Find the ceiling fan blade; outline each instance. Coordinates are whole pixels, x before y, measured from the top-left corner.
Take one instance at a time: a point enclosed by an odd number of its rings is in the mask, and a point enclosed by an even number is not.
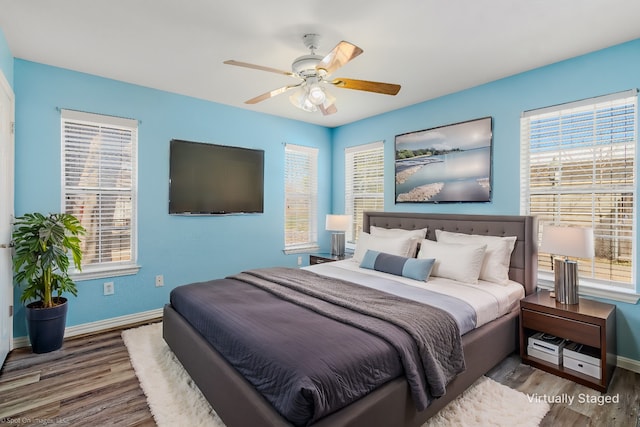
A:
[[[245,101],[246,104],[255,104],[257,103],[273,97],[281,94],[293,88],[300,87],[302,83],[294,85],[288,85],[265,93],[249,100]]]
[[[336,70],[344,65],[362,53],[364,53],[362,49],[346,41],[342,41],[317,64],[316,69],[321,70],[325,70],[327,74],[331,74]]]
[[[337,112],[337,108],[336,108],[335,104],[331,104],[325,107],[323,104],[322,104],[317,107],[321,110],[322,114],[326,116],[327,115],[333,114]]]
[[[224,61],[224,64],[237,66],[254,69],[281,74],[289,76],[295,76],[295,74],[291,72],[277,69],[269,67],[252,64],[233,60]]]
[[[330,83],[338,87],[349,89],[373,92],[389,95],[396,95],[399,91],[401,87],[400,85],[388,83],[377,82],[345,78],[336,78]]]

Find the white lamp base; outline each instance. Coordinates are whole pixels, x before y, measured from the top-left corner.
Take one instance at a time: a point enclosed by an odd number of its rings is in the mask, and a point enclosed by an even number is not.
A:
[[[338,257],[344,256],[345,252],[345,233],[341,232],[333,232],[331,238],[331,255],[334,256],[340,256]]]
[[[554,286],[556,301],[563,304],[579,304],[578,285],[578,279],[577,262],[565,259],[556,258],[554,259],[555,279]]]

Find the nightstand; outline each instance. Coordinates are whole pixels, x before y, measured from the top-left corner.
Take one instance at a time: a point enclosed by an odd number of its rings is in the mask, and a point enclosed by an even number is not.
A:
[[[318,254],[309,254],[309,264],[312,265],[319,264],[347,259],[352,258],[353,254],[351,253],[347,253],[343,256],[338,257],[329,253],[322,253]]]
[[[595,389],[602,392],[606,391],[614,371],[616,362],[616,306],[583,298],[579,298],[579,304],[570,305],[557,303],[554,297],[550,297],[550,291],[541,291],[520,300],[520,354],[523,362],[535,367]],[[585,362],[571,363],[571,367],[565,366],[562,354],[557,365],[528,354],[529,337],[539,332],[562,338],[583,345],[586,354],[592,355],[584,359],[595,363],[595,374],[590,375]],[[565,350],[564,358],[571,353]]]

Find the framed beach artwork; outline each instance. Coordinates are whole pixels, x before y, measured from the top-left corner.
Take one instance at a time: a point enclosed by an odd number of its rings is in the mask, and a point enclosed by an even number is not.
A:
[[[468,121],[399,135],[395,136],[395,203],[490,202],[491,196],[492,116]]]

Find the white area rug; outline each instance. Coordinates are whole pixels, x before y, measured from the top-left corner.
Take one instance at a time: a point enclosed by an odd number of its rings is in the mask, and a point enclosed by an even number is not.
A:
[[[156,422],[159,427],[192,426],[201,426],[224,427],[224,424],[211,407],[170,349],[162,337],[162,323],[158,323],[122,331],[122,337],[129,353],[132,365],[140,382],[142,388],[147,398],[147,402]]]
[[[463,394],[443,408],[440,412],[426,422],[422,427],[452,427],[456,426],[473,427],[495,426],[506,427],[537,427],[550,408],[549,403],[531,401],[527,395],[497,382],[487,377],[481,377],[469,388]]]
[[[224,427],[224,424],[211,407],[162,338],[162,327],[159,323],[123,331],[122,336],[129,353],[131,361],[147,399],[151,411],[159,427],[182,425]],[[488,378],[482,377],[464,393],[427,422],[423,427],[467,427],[478,426],[515,427],[537,427],[549,408],[549,404],[542,402],[531,402],[525,394],[502,385]]]

